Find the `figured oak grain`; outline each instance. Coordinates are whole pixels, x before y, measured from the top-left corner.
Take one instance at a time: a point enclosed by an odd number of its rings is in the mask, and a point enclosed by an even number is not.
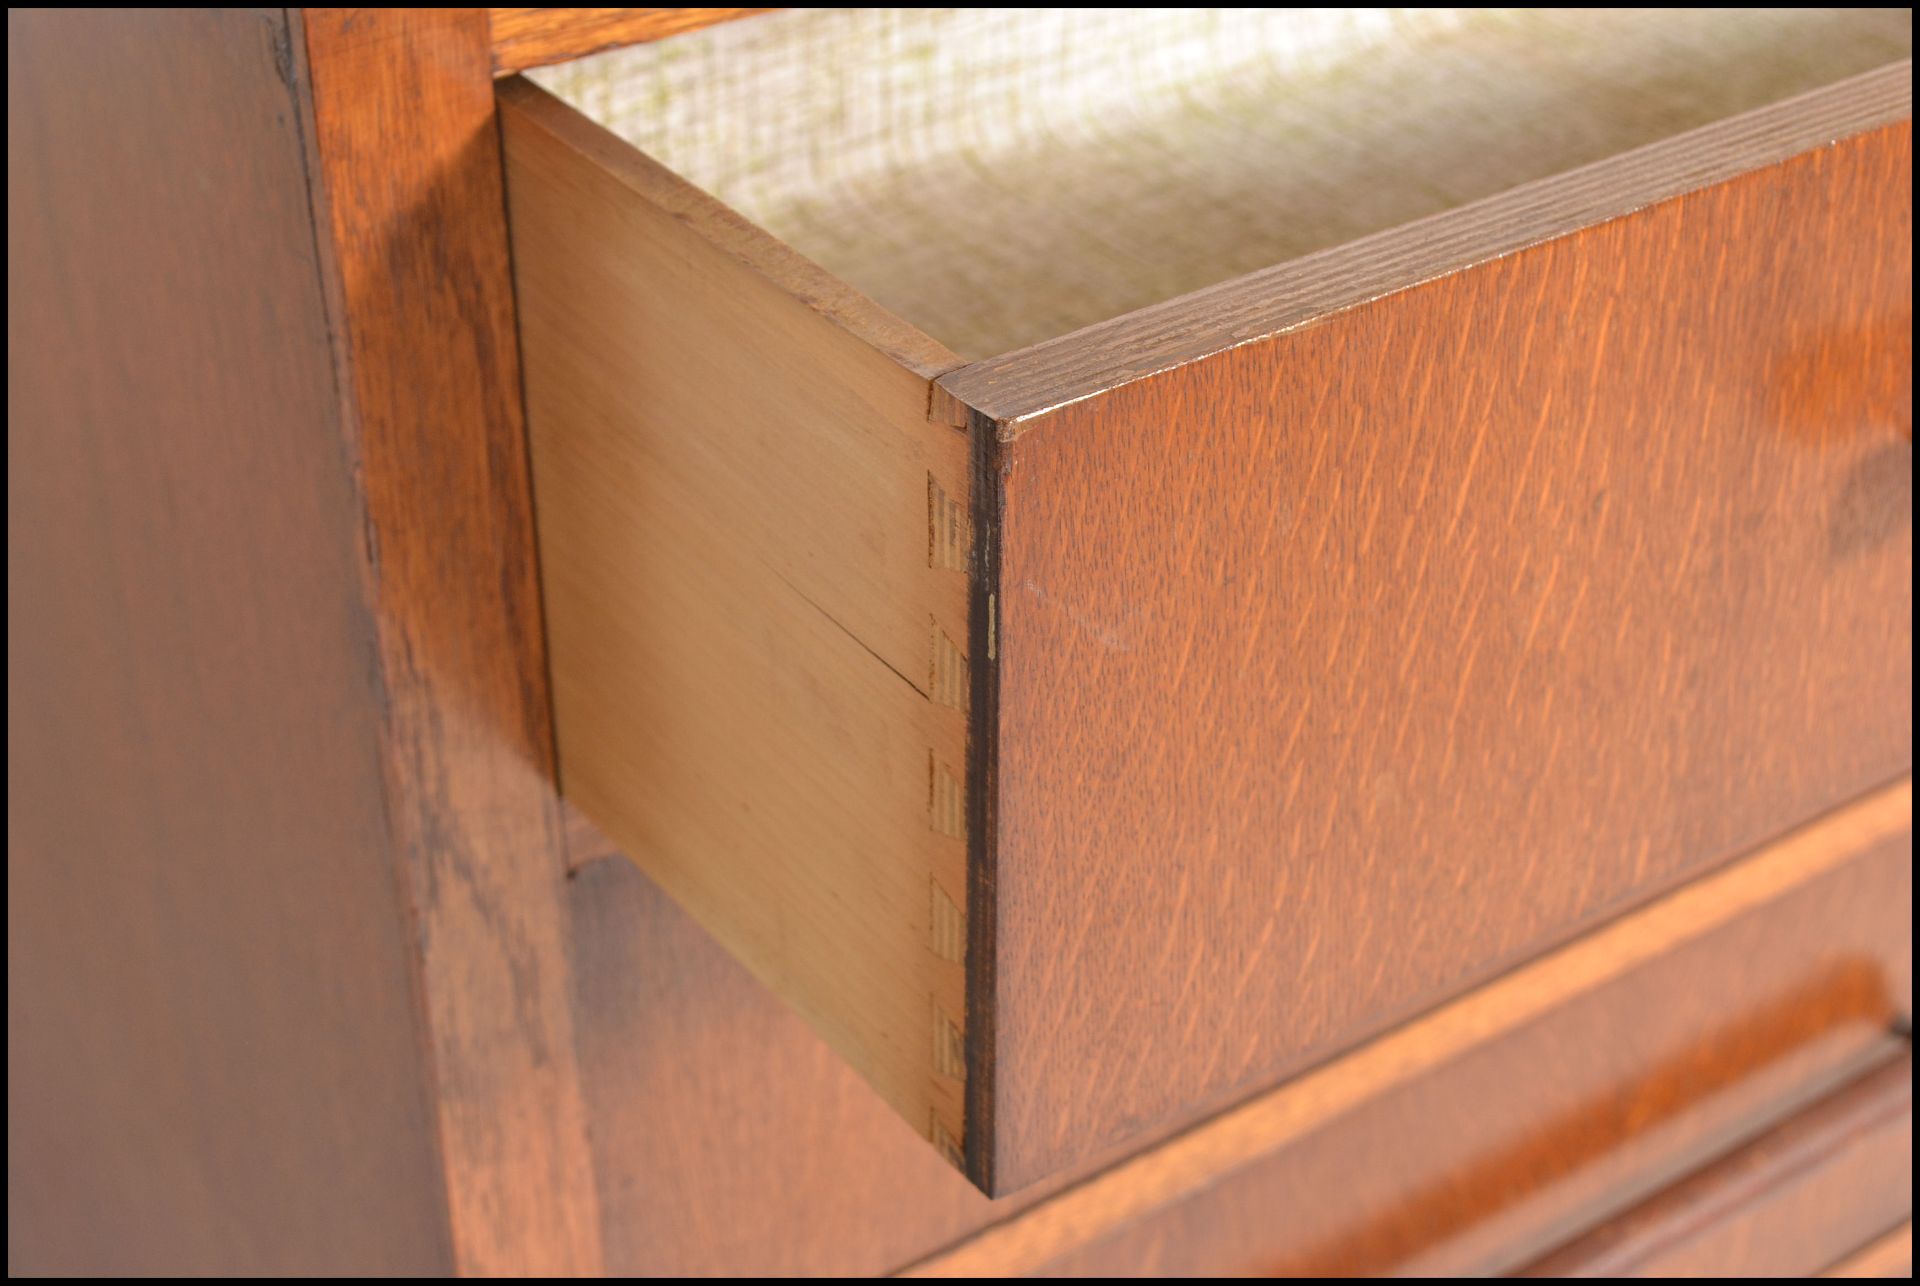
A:
[[[998,766],[978,784],[994,801],[994,992],[981,1005],[994,1043],[990,1154],[999,1191],[1015,1187],[1139,1130],[1279,1077],[1908,768],[1911,761],[1911,125],[1885,126],[1019,422],[994,460]]]

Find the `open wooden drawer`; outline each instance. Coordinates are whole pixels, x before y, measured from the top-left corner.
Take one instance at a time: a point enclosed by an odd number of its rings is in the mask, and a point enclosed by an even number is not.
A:
[[[549,83],[643,143],[644,151],[525,80],[500,90],[563,791],[828,1038],[913,1125],[989,1191],[1006,1191],[1275,1081],[1911,765],[1910,72],[1906,13],[1662,11],[1352,17],[1118,14],[796,10],[559,68]]]

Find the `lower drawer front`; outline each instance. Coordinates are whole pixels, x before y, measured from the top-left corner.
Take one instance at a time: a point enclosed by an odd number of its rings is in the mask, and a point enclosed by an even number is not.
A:
[[[1509,1273],[1573,1243],[1595,1225],[1648,1205],[1729,1154],[1780,1155],[1768,1138],[1814,1136],[1813,1154],[1792,1234],[1809,1271],[1828,1266],[1899,1220],[1910,1173],[1886,1066],[1906,1049],[1890,1031],[1911,1005],[1911,790],[1880,792],[1446,1006],[1334,1063],[1046,1202],[920,1266],[927,1273],[1045,1272],[1069,1275],[1244,1272],[1296,1275]],[[1731,1203],[1722,1239],[1693,1246],[1690,1264],[1746,1266],[1765,1246],[1737,1241],[1738,1203]],[[1832,1099],[1857,1104],[1861,1076],[1873,1078],[1868,1110],[1839,1114],[1870,1129],[1833,1128]],[[1783,1122],[1828,1121],[1817,1131]],[[1863,1175],[1885,1190],[1862,1191]]]
[[[1832,1094],[1626,1213],[1531,1266],[1525,1276],[1809,1276],[1840,1262],[1912,1213],[1912,1054],[1903,1040],[1899,1048]]]

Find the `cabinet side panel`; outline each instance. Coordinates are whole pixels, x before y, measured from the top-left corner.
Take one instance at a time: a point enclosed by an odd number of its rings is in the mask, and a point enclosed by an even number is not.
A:
[[[1908,769],[1911,761],[1911,126],[1902,122],[1022,421],[1006,448],[1001,591],[995,1154],[1005,1184],[1046,1174],[1101,1146],[1283,1075]]]
[[[296,86],[298,28],[282,10],[9,11],[8,862],[8,1270],[14,1274],[437,1274],[453,1267],[409,963],[410,935],[391,862],[380,762],[382,708],[359,560],[360,521],[340,419]]]

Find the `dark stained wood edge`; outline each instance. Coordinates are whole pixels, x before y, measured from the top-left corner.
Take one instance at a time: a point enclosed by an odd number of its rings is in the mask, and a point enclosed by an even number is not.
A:
[[[1129,382],[1313,323],[1339,312],[1770,165],[1791,156],[1911,118],[1912,62],[1905,60],[1846,81],[1349,243],[1190,294],[1014,352],[965,366],[939,380],[948,395],[991,418],[1009,441],[1045,413]]]
[[[1143,1215],[1183,1200],[1394,1086],[1404,1084],[1541,1015],[1824,875],[1912,825],[1912,778],[1908,776],[1854,800],[1746,855],[1345,1053],[1126,1159],[899,1271],[901,1276],[972,1277],[1029,1273]]]
[[[598,1206],[574,1045],[565,899],[565,841],[552,783],[554,755],[531,512],[531,496],[486,9],[306,9],[303,50],[311,93],[311,185],[331,296],[345,444],[364,509],[364,569],[386,706],[383,753],[397,877],[414,926],[421,1031],[438,1125],[455,1270],[463,1274],[585,1274],[602,1269]]]
[[[997,650],[997,607],[1000,585],[1000,536],[1005,474],[995,426],[983,416],[969,414],[975,472],[972,486],[973,562],[968,624],[971,665],[967,746],[968,939],[966,958],[966,1046],[967,1076],[963,1154],[967,1176],[989,1196],[998,1196],[994,1163],[997,970],[997,828],[1000,668]]]
[[[1801,1176],[1849,1163],[1848,1151],[1865,1138],[1884,1135],[1912,1112],[1912,1054],[1910,1044],[1892,1044],[1882,1060],[1830,1094],[1628,1210],[1513,1274],[1526,1277],[1627,1276],[1660,1271],[1661,1257],[1766,1201],[1768,1192]],[[1889,1212],[1896,1218],[1910,1210],[1910,1193],[1858,1192],[1861,1204],[1899,1202],[1903,1210]]]
[[[657,40],[743,17],[769,12],[767,8],[639,8],[617,9],[561,8],[495,8],[487,11],[490,16],[493,68],[500,75],[570,60],[622,46]]]

